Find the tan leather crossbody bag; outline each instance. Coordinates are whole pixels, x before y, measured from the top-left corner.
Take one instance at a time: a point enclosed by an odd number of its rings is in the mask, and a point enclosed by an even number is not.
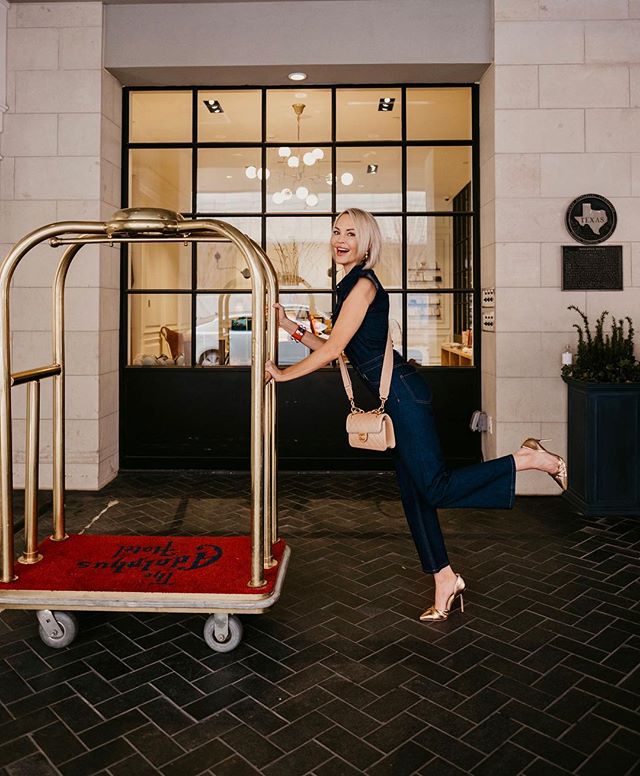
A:
[[[343,355],[339,355],[339,364],[344,387],[351,405],[351,409],[346,421],[346,427],[349,443],[352,447],[380,451],[395,447],[395,438],[392,420],[384,411],[385,406],[389,393],[393,364],[393,351],[391,338],[388,334],[380,382],[380,407],[371,411],[365,411],[355,406],[352,385]]]

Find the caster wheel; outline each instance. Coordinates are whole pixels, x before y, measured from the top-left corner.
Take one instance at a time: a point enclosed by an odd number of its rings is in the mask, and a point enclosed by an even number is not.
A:
[[[76,616],[70,612],[57,611],[48,613],[38,612],[39,626],[39,635],[45,645],[55,648],[62,648],[71,644],[76,638],[78,631],[78,624]],[[44,620],[45,626],[41,620]]]
[[[211,615],[204,624],[204,639],[208,646],[213,650],[219,652],[229,652],[236,648],[241,642],[243,634],[243,629],[241,621],[236,615],[228,615],[228,633],[226,638],[221,640],[216,634],[215,621],[216,615]]]

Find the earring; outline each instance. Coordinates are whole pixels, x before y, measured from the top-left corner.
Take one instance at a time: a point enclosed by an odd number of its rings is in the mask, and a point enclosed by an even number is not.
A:
[[[369,259],[369,251],[368,249],[365,253],[365,261],[368,261]]]

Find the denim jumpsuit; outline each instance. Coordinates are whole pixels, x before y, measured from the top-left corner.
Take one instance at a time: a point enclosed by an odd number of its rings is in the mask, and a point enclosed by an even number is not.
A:
[[[431,405],[431,391],[415,368],[394,350],[394,362],[390,391],[385,410],[392,417],[396,440],[393,456],[404,510],[424,572],[435,573],[449,564],[436,508],[511,508],[514,502],[515,482],[515,462],[512,455],[452,470],[446,468],[441,451]],[[373,271],[364,269],[358,264],[337,285],[337,304],[333,318],[335,324],[345,299],[361,277],[366,277],[375,284],[376,294],[360,327],[345,349],[350,362],[369,390],[377,397],[388,330],[389,297]]]

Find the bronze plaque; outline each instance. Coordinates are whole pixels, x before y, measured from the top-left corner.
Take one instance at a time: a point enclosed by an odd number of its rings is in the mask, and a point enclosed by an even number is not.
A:
[[[622,245],[579,246],[562,246],[562,290],[623,290],[623,259]]]

